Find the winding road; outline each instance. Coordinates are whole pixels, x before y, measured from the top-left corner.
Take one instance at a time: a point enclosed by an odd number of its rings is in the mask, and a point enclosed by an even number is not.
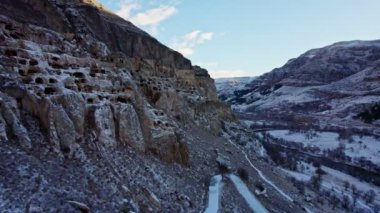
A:
[[[232,182],[239,193],[244,199],[252,211],[258,213],[269,213],[266,209],[255,196],[255,195],[251,193],[249,189],[246,185],[238,176],[231,174],[227,175],[227,176],[231,181]],[[220,198],[223,186],[223,176],[221,175],[215,175],[210,180],[208,205],[204,213],[217,213],[219,209],[220,205]]]

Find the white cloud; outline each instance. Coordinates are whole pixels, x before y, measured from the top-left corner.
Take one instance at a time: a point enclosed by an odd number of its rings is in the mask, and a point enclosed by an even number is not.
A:
[[[177,9],[176,8],[172,6],[163,5],[156,8],[151,9],[137,14],[130,19],[133,23],[139,26],[154,26],[165,20],[171,16],[177,13]]]
[[[208,41],[212,40],[214,33],[210,32],[203,32],[199,30],[195,30],[185,35],[178,41],[178,40],[173,42],[170,46],[173,49],[181,53],[185,56],[189,56],[193,54],[194,53],[194,49],[197,45],[202,44],[207,41]]]
[[[235,70],[215,70],[209,71],[209,75],[210,74],[212,78],[216,78],[231,77],[237,77],[248,76],[246,72],[242,70],[237,69]]]
[[[120,3],[120,9],[114,12],[118,15],[123,18],[127,20],[130,19],[131,15],[131,11],[139,8],[139,4],[135,1],[124,1]]]
[[[132,11],[142,8],[141,7],[138,0],[127,0],[120,2],[120,9],[115,12],[116,14],[125,19],[130,21],[136,25],[145,29],[150,33],[154,35],[158,35],[158,27],[160,23],[166,20],[170,17],[179,12],[176,7],[168,5],[160,5],[160,6],[142,11],[136,14],[133,14]]]

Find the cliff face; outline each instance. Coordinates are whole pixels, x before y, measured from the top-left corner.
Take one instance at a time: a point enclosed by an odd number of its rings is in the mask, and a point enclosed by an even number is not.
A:
[[[0,210],[15,212],[198,212],[205,209],[209,179],[222,171],[244,169],[255,179],[263,179],[262,173],[252,166],[253,162],[263,168],[270,166],[262,159],[266,156],[261,144],[254,138],[254,134],[239,123],[227,122],[235,119],[228,107],[217,99],[214,81],[205,70],[197,66],[192,66],[190,61],[178,53],[166,47],[131,23],[122,19],[103,9],[101,5],[91,0],[3,0],[0,4],[0,163]],[[276,190],[268,190],[268,196],[274,199],[259,198],[273,209],[291,212],[301,211],[301,204],[290,203]],[[226,187],[223,196],[226,211],[248,212],[249,207],[234,188]],[[296,196],[295,188],[282,179],[277,170],[268,170],[264,172],[279,181],[280,185]],[[255,183],[247,182],[251,191],[255,191]],[[225,138],[217,137],[221,132]],[[265,186],[273,187],[273,183]]]
[[[197,67],[192,67],[191,62],[178,53],[166,47],[153,38],[130,23],[104,10],[97,5],[74,1],[7,0],[1,3],[0,34],[1,65],[0,70],[2,112],[0,118],[3,128],[2,135],[5,140],[15,140],[30,150],[34,144],[28,128],[23,125],[23,113],[36,119],[41,125],[39,131],[44,134],[56,153],[71,158],[77,156],[80,144],[90,141],[97,141],[110,148],[115,148],[120,145],[127,144],[141,151],[149,151],[156,154],[166,160],[188,164],[187,146],[181,142],[181,125],[188,123],[201,124],[215,133],[219,132],[221,118],[231,119],[232,116],[227,107],[218,101],[214,84],[207,71]],[[217,113],[198,107],[209,104],[216,105]]]
[[[193,67],[190,61],[177,52],[166,47],[131,23],[103,9],[96,2],[40,0],[5,0],[0,3],[0,152],[7,169],[1,168],[1,173],[6,175],[1,177],[0,196],[0,208],[18,212],[21,203],[23,210],[32,212],[42,205],[41,210],[61,211],[83,210],[87,209],[76,202],[59,203],[62,196],[53,192],[66,193],[62,187],[80,187],[69,193],[79,199],[93,199],[86,203],[100,211],[120,211],[124,208],[144,211],[144,204],[160,209],[164,208],[154,194],[147,188],[153,188],[162,197],[176,186],[149,187],[157,180],[160,185],[175,178],[175,170],[186,173],[185,168],[195,164],[198,160],[185,130],[186,126],[200,125],[215,134],[220,132],[222,119],[233,119],[230,109],[217,99],[214,83],[206,71],[199,67]],[[150,174],[141,173],[145,165],[150,165],[155,172],[155,179],[159,176],[156,166],[167,171],[162,180],[152,179]],[[173,170],[163,162],[179,163],[183,166]],[[31,168],[24,170],[29,179],[14,172],[21,168]],[[18,192],[31,196],[29,201],[19,197]],[[136,205],[122,198],[126,196],[141,204]],[[100,204],[112,192],[108,205]],[[18,181],[18,185],[12,185],[8,177]],[[6,153],[12,155],[15,160],[12,164]],[[4,190],[12,190],[11,194],[5,195]],[[167,203],[168,207],[176,209],[175,205]],[[165,161],[158,164],[155,157]],[[192,186],[200,188],[199,184],[192,182]],[[27,187],[36,186],[37,192]],[[201,199],[196,207],[201,209]],[[191,178],[198,175],[186,174]]]
[[[59,33],[71,36],[79,42],[86,42],[89,36],[96,40],[106,44],[110,51],[123,53],[129,57],[141,58],[155,60],[158,65],[163,65],[179,69],[191,69],[191,62],[180,54],[164,46],[155,39],[129,22],[105,10],[97,4],[90,4],[85,1],[79,0],[70,1],[63,0],[30,1],[24,0],[4,0],[0,6],[3,15],[5,15],[20,22],[32,24],[53,30]]]

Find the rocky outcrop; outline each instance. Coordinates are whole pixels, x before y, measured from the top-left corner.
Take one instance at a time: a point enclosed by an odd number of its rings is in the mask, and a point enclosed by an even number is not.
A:
[[[1,97],[0,99],[1,115],[1,130],[2,140],[6,140],[9,138],[14,138],[17,140],[20,145],[26,149],[30,149],[32,145],[26,129],[22,124],[20,120],[20,113],[14,100],[8,97]]]
[[[107,11],[93,0],[5,0],[0,3],[0,162],[0,203],[0,210],[13,212],[202,212],[204,208],[207,187],[204,181],[219,172],[213,150],[219,149],[221,154],[227,158],[231,165],[248,166],[246,159],[238,152],[241,148],[251,150],[249,156],[259,162],[254,150],[260,146],[252,146],[250,142],[236,144],[219,136],[227,131],[239,135],[240,129],[229,129],[228,121],[235,119],[228,106],[218,100],[214,83],[205,69],[193,65],[180,54],[162,45],[158,41],[128,22]],[[268,195],[279,204],[271,209],[294,212],[301,209],[299,205],[286,203],[279,195],[272,191]],[[233,200],[226,211],[244,211],[244,201]],[[226,191],[224,200],[236,197],[233,191]],[[251,134],[245,134],[240,139],[253,138]],[[260,177],[252,170],[253,178]]]
[[[130,57],[154,60],[159,65],[163,65],[183,69],[191,69],[191,62],[180,54],[164,46],[155,39],[129,22],[124,20],[101,7],[102,6],[94,1],[73,0],[49,0],[43,1],[15,0],[4,0],[0,6],[2,14],[23,23],[34,24],[49,29],[62,34],[69,39],[71,38],[82,44],[86,45],[89,51],[87,54],[98,55],[102,55],[103,52],[97,50],[107,47],[114,52],[121,52]],[[94,42],[89,42],[89,36],[102,43]]]
[[[197,66],[193,67],[189,61],[176,52],[162,45],[156,40],[130,23],[101,8],[98,4],[90,4],[80,1],[30,1],[19,0],[3,2],[0,6],[2,13],[0,17],[0,46],[1,114],[0,133],[2,140],[14,140],[29,149],[34,145],[27,128],[22,126],[23,118],[18,111],[22,111],[38,119],[41,127],[40,131],[58,155],[70,158],[77,157],[82,143],[90,143],[95,142],[111,150],[121,146],[130,146],[142,152],[151,152],[168,161],[188,164],[189,158],[186,145],[181,139],[181,126],[189,123],[202,125],[216,134],[220,131],[221,120],[233,117],[228,107],[218,101],[214,84],[207,71]]]

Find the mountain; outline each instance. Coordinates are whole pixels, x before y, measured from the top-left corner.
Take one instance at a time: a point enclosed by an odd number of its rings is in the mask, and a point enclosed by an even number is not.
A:
[[[266,209],[271,211],[301,212],[308,208],[313,209],[312,202],[306,202],[282,171],[273,166],[262,145],[244,123],[239,122],[228,106],[218,99],[214,82],[205,69],[194,65],[179,53],[165,46],[145,32],[107,10],[95,1],[83,0],[2,0],[0,6],[0,212],[199,212],[205,210],[246,212]],[[222,185],[223,191],[213,190]]]
[[[242,121],[246,123],[256,135],[275,165],[282,169],[302,191],[305,187],[322,197],[321,202],[327,202],[345,212],[378,212],[380,204],[380,108],[380,40],[373,41],[355,41],[341,42],[325,47],[308,51],[297,58],[290,60],[283,66],[256,78],[244,86],[240,84],[237,89],[226,94],[223,89],[219,91],[219,96],[229,103]],[[325,212],[329,211],[320,206],[318,211]]]
[[[375,41],[362,41],[340,42],[323,48],[311,50],[294,59],[289,60],[285,65],[261,76],[249,83],[242,89],[235,91],[234,95],[229,98],[229,102],[236,106],[235,108],[244,112],[264,113],[270,111],[271,116],[280,116],[286,114],[303,114],[313,116],[322,124],[344,126],[346,121],[353,128],[364,128],[360,131],[379,134],[377,130],[379,117],[370,118],[372,124],[360,116],[374,107],[379,103],[380,89],[380,40]],[[337,122],[329,122],[332,118]]]
[[[232,93],[237,90],[241,90],[243,87],[254,79],[254,77],[235,77],[233,78],[221,78],[215,79],[215,83],[218,95],[218,96],[222,101],[226,101],[228,102],[227,98],[234,94]]]

